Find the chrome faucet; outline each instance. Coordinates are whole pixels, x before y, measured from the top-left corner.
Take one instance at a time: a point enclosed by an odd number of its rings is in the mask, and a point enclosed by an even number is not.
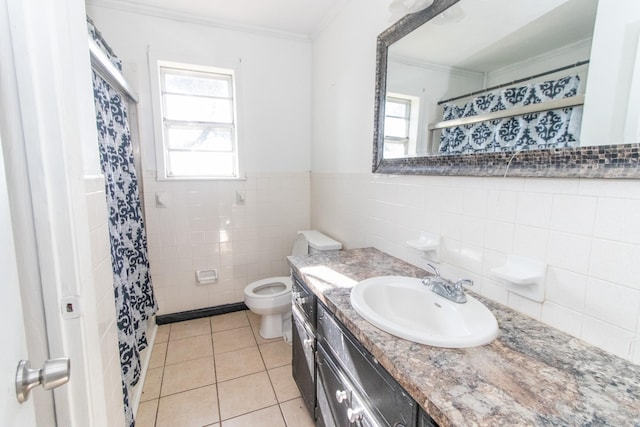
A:
[[[469,279],[463,279],[453,282],[441,277],[439,270],[434,266],[427,263],[427,267],[433,272],[434,276],[427,276],[422,279],[422,284],[429,287],[433,292],[454,302],[462,304],[467,302],[467,298],[462,285],[465,284],[471,286],[473,285],[473,281]]]

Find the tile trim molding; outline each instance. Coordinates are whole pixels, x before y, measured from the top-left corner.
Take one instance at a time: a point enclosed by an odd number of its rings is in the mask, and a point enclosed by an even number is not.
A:
[[[234,303],[211,307],[187,311],[156,316],[156,324],[160,325],[196,319],[229,313],[239,311],[248,310],[248,307],[242,302],[238,303]]]

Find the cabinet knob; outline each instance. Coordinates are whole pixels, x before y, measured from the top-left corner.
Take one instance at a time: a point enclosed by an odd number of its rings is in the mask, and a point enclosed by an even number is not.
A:
[[[354,409],[353,408],[349,408],[347,412],[347,416],[350,422],[354,423],[363,419],[363,412],[362,408]]]
[[[347,399],[348,397],[347,391],[343,390],[337,390],[335,394],[336,395],[336,399],[338,403],[341,403]]]

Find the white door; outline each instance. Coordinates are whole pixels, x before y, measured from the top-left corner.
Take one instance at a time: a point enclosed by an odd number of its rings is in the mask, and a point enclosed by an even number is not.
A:
[[[84,156],[93,163],[97,157],[97,141],[91,84],[84,0],[0,0],[0,119],[2,126],[4,169],[1,185],[3,193],[11,196],[11,206],[3,198],[0,243],[0,304],[3,338],[12,337],[5,346],[12,346],[11,351],[1,348],[4,373],[13,373],[4,377],[0,416],[0,427],[31,426],[34,418],[12,421],[10,417],[17,417],[31,405],[37,427],[107,427],[107,407],[108,399],[103,360],[115,346],[102,345],[92,265],[90,230],[86,204]],[[24,330],[33,368],[42,368],[47,357],[71,357],[71,382],[53,391],[36,388],[26,407],[13,406],[16,398],[8,379],[15,374],[19,360],[29,360],[24,353],[24,342],[15,346],[13,339],[24,338]],[[20,285],[6,277],[5,263],[9,261],[14,272],[17,258]],[[14,310],[20,303],[20,295],[24,296],[23,321],[19,313],[8,317],[6,306]],[[40,343],[34,331],[38,332],[48,350],[38,357],[33,342]],[[34,310],[38,311],[47,328],[33,328]],[[15,245],[8,244],[5,236],[13,228]],[[50,415],[43,419],[43,399],[49,400],[44,409],[49,409]],[[6,213],[8,208],[15,215],[11,219]],[[119,383],[114,376],[115,391]]]
[[[26,427],[35,426],[35,412],[32,398],[20,405],[16,397],[15,384],[16,371],[19,360],[28,360],[24,323],[12,228],[2,148],[0,144],[0,317],[2,348],[0,352],[0,365],[2,369],[2,394],[0,414],[0,426],[22,426]]]

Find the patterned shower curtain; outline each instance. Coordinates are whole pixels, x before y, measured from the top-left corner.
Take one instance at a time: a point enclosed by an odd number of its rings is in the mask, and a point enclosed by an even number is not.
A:
[[[127,105],[121,94],[116,91],[96,72],[92,70],[93,86],[101,167],[105,180],[115,300],[117,319],[121,373],[124,397],[125,414],[128,426],[134,426],[134,415],[129,404],[130,389],[139,381],[141,371],[140,352],[148,346],[145,332],[147,327],[146,322],[158,310],[152,287],[147,252],[147,243],[134,160],[127,114]],[[117,67],[121,70],[121,63],[89,20],[89,33]]]
[[[569,107],[552,110],[442,129],[439,154],[463,154],[526,150],[548,148],[563,148],[576,146],[579,136],[582,114],[582,107]],[[555,80],[541,82],[485,93],[459,106],[453,103],[444,104],[443,120],[452,120],[554,100],[575,96],[579,93],[580,79],[578,75],[572,75]]]

